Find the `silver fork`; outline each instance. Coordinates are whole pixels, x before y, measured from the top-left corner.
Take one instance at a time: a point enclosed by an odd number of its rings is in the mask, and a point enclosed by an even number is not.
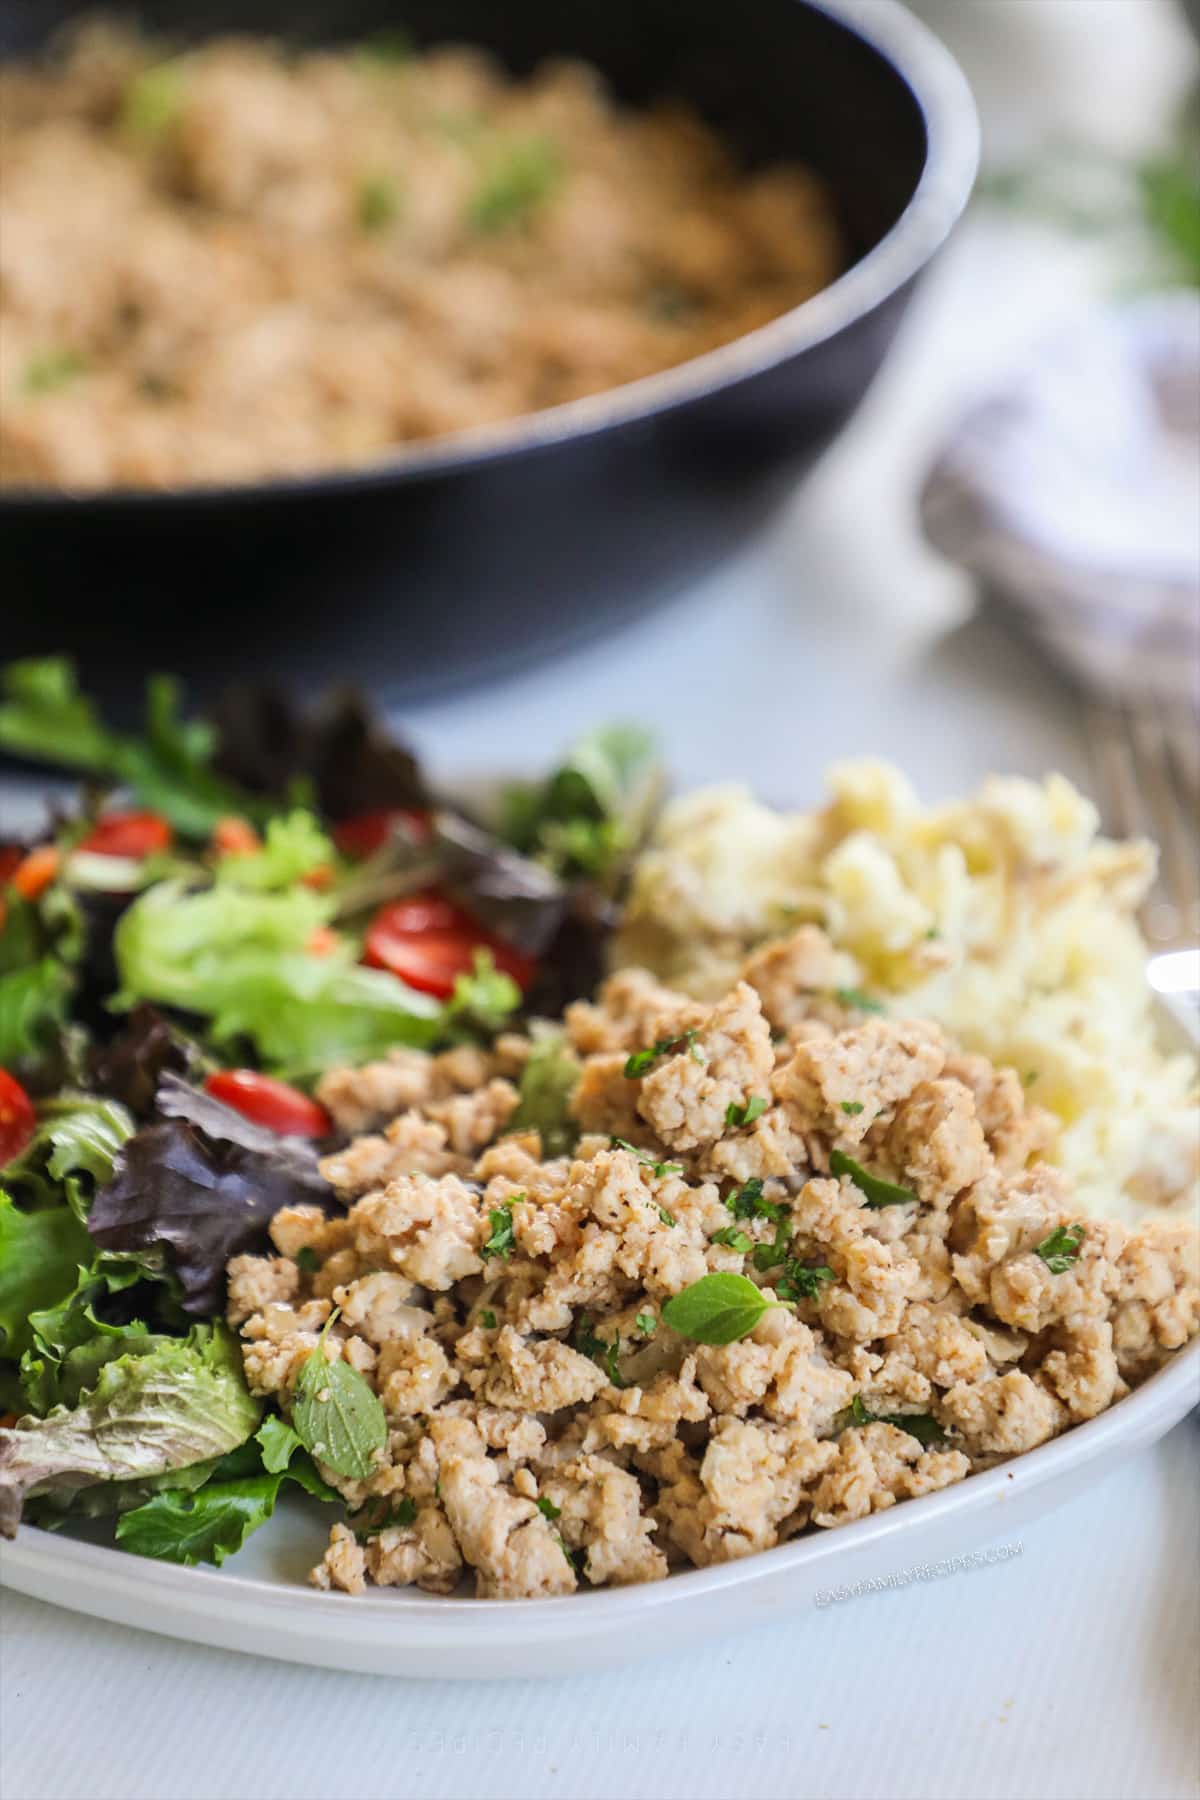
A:
[[[1149,981],[1193,1036],[1200,1027],[1200,843],[1195,823],[1200,813],[1200,737],[1192,711],[1146,699],[1135,707],[1122,700],[1089,700],[1087,714],[1088,736],[1105,825],[1117,837],[1149,837],[1159,844],[1159,875],[1141,907],[1141,925],[1151,950]]]
[[[1105,826],[1114,836],[1147,836],[1160,846],[1158,876],[1141,909],[1140,921],[1152,953],[1147,978],[1194,1037],[1200,1026],[1200,844],[1196,830],[1200,810],[1200,739],[1195,716],[1189,709],[1148,700],[1135,705],[1116,700],[1088,702],[1087,721],[1089,740]]]

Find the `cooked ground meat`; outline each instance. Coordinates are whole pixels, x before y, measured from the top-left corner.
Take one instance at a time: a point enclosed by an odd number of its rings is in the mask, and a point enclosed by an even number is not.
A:
[[[468,1567],[482,1596],[552,1595],[587,1583],[637,1582],[765,1549],[810,1528],[831,1528],[953,1483],[1095,1415],[1148,1375],[1200,1326],[1195,1236],[1182,1224],[1077,1223],[1068,1177],[1034,1157],[1043,1137],[1022,1083],[957,1050],[936,1024],[844,1014],[825,996],[806,1017],[797,999],[828,954],[806,926],[710,1008],[627,969],[564,1022],[583,1069],[571,1106],[580,1135],[574,1155],[544,1160],[536,1132],[506,1135],[479,1151],[484,1132],[503,1133],[509,1110],[499,1069],[520,1064],[519,1046],[461,1064],[413,1059],[328,1075],[323,1088],[355,1122],[377,1124],[392,1092],[413,1103],[377,1137],[359,1139],[323,1165],[349,1211],[285,1210],[271,1225],[278,1256],[236,1259],[230,1270],[230,1321],[241,1328],[248,1383],[289,1413],[296,1381],[334,1307],[323,1353],[358,1368],[384,1405],[389,1437],[366,1481],[324,1472],[352,1509],[312,1580],[354,1593],[368,1581],[448,1592]],[[785,1298],[732,1343],[697,1342],[669,1327],[662,1310],[682,1290],[720,1270],[748,1277],[766,1299]],[[447,1105],[459,1077],[476,1081],[457,1148],[447,1151]],[[429,1166],[428,1128],[453,1166]],[[643,1069],[624,1073],[631,1051],[654,1047]]]
[[[782,166],[746,173],[694,113],[666,102],[642,113],[618,109],[589,67],[556,61],[518,82],[480,52],[458,48],[407,56],[393,40],[298,54],[271,40],[226,37],[178,53],[108,26],[91,25],[45,62],[0,69],[3,183],[0,235],[0,483],[85,489],[233,481],[363,461],[395,445],[525,414],[667,368],[757,327],[830,283],[842,258],[825,188],[803,169]]]

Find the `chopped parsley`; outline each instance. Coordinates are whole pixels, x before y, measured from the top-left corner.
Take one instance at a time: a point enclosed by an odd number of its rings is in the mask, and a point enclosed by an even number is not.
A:
[[[939,1421],[931,1414],[910,1414],[876,1415],[868,1409],[860,1395],[856,1394],[849,1405],[838,1417],[836,1424],[838,1431],[854,1426],[864,1426],[877,1422],[890,1425],[912,1436],[925,1448],[939,1446],[945,1442],[945,1432]]]
[[[603,1359],[604,1368],[610,1382],[614,1387],[621,1388],[627,1385],[621,1374],[618,1360],[621,1349],[620,1337],[616,1336],[606,1344]]]
[[[469,223],[476,232],[488,234],[524,226],[538,207],[561,182],[564,172],[563,162],[556,145],[548,138],[537,136],[511,142],[492,157],[468,205]]]
[[[881,1002],[860,989],[852,987],[839,987],[834,990],[834,997],[842,1005],[850,1009],[868,1013],[882,1013],[885,1009]]]
[[[780,1209],[776,1222],[776,1231],[774,1241],[770,1243],[760,1243],[754,1247],[753,1259],[755,1267],[761,1271],[765,1271],[778,1265],[786,1260],[791,1241],[792,1231],[790,1218],[785,1210]]]
[[[561,1508],[545,1497],[539,1497],[536,1503],[538,1511],[549,1521],[557,1520],[561,1515]]]
[[[609,1142],[613,1148],[621,1149],[633,1155],[639,1163],[648,1168],[656,1179],[662,1179],[670,1175],[683,1175],[683,1165],[667,1161],[657,1161],[649,1154],[623,1138],[612,1137]],[[670,1223],[676,1222],[671,1218]]]
[[[294,1259],[296,1265],[303,1273],[310,1274],[316,1272],[320,1265],[317,1255],[313,1248],[308,1245],[304,1245],[297,1252]]]
[[[844,1101],[840,1103],[841,1112],[849,1116],[859,1116],[864,1110],[864,1103],[856,1101]]]
[[[622,1387],[627,1385],[620,1373],[618,1362],[621,1346],[619,1335],[610,1340],[600,1337],[593,1328],[588,1313],[579,1314],[572,1337],[572,1344],[577,1352],[595,1361],[601,1362],[612,1385]]]
[[[364,1524],[354,1526],[354,1531],[357,1541],[362,1542],[390,1528],[411,1526],[415,1522],[417,1515],[417,1506],[411,1498],[405,1496],[394,1507]]]
[[[919,1203],[919,1196],[911,1190],[872,1174],[851,1158],[835,1148],[830,1154],[830,1169],[834,1176],[848,1176],[864,1195],[866,1206],[877,1209],[893,1205]]]
[[[656,1210],[661,1221],[668,1226],[672,1227],[676,1226],[677,1222],[676,1218],[666,1207],[659,1205]]]
[[[778,1203],[763,1198],[763,1181],[759,1178],[752,1178],[726,1197],[725,1204],[735,1218],[742,1219],[758,1217],[777,1223],[786,1213],[787,1209]]]
[[[589,1315],[584,1311],[579,1316],[574,1329],[572,1340],[573,1347],[582,1355],[594,1359],[606,1349],[605,1341],[597,1335],[593,1329]]]
[[[781,1299],[794,1303],[802,1299],[815,1299],[822,1283],[830,1282],[836,1279],[834,1271],[826,1265],[807,1265],[796,1259],[788,1259],[783,1274],[773,1282],[777,1293]]]
[[[644,1075],[661,1057],[687,1048],[692,1050],[694,1056],[698,1055],[694,1048],[698,1030],[690,1029],[679,1036],[660,1038],[652,1045],[633,1052],[627,1058],[623,1071],[626,1078],[637,1079]]]
[[[638,1312],[635,1318],[635,1325],[642,1336],[647,1337],[653,1336],[657,1328],[657,1318],[652,1312]]]
[[[752,1247],[752,1240],[746,1232],[737,1226],[726,1226],[713,1233],[711,1241],[742,1253],[749,1251]]]
[[[483,1328],[490,1330],[495,1329],[497,1324],[497,1318],[495,1313],[491,1308],[486,1308],[481,1311],[480,1318],[480,1322]]]
[[[54,392],[88,372],[88,360],[79,352],[69,348],[46,349],[32,356],[26,366],[23,381],[24,390],[30,394],[38,395]]]
[[[363,178],[359,185],[356,197],[356,216],[359,226],[366,232],[377,232],[395,221],[400,211],[400,193],[396,181],[387,174],[376,174]]]
[[[1078,1222],[1068,1226],[1061,1226],[1057,1228],[1034,1247],[1034,1253],[1040,1257],[1051,1272],[1056,1274],[1066,1272],[1077,1260],[1085,1234],[1085,1227]]]
[[[731,1102],[727,1108],[725,1118],[725,1125],[736,1128],[745,1126],[752,1123],[765,1112],[767,1105],[766,1097],[751,1094],[743,1104]]]
[[[489,1209],[490,1236],[484,1243],[481,1253],[485,1259],[496,1256],[506,1260],[510,1257],[515,1246],[514,1230],[511,1210],[515,1200],[524,1198],[523,1193],[506,1200],[501,1207]]]

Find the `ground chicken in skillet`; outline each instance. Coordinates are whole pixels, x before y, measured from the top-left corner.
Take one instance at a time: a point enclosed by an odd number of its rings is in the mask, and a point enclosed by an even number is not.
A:
[[[517,81],[481,52],[458,47],[411,56],[395,38],[300,52],[265,39],[225,37],[179,52],[102,24],[78,34],[57,59],[0,67],[0,485],[100,488],[236,481],[362,462],[394,445],[508,419],[663,370],[756,328],[828,285],[845,261],[824,183],[797,166],[744,171],[695,113],[667,102],[638,113],[618,107],[593,69],[558,60]]]
[[[240,1329],[248,1384],[288,1410],[296,1380],[334,1307],[324,1351],[361,1371],[384,1405],[390,1436],[366,1482],[325,1473],[352,1506],[351,1525],[336,1525],[315,1583],[358,1593],[368,1581],[449,1592],[469,1568],[481,1597],[551,1596],[587,1584],[636,1582],[749,1554],[814,1527],[833,1527],[951,1484],[1095,1415],[1155,1370],[1200,1324],[1194,1238],[1185,1224],[1076,1223],[1068,1178],[1037,1159],[1047,1125],[1013,1073],[957,1051],[936,1025],[877,1016],[832,991],[837,959],[821,933],[809,926],[747,963],[743,980],[715,1005],[690,1000],[629,969],[567,1013],[566,1034],[582,1066],[571,1109],[581,1135],[573,1153],[544,1161],[537,1132],[506,1132],[530,1040],[502,1037],[494,1052],[397,1053],[388,1062],[325,1076],[320,1096],[352,1140],[323,1167],[350,1210],[333,1220],[304,1207],[278,1213],[270,1230],[278,1254],[230,1263],[230,1322]],[[662,1319],[673,1296],[719,1270],[749,1276],[766,1298],[785,1297],[736,1342],[691,1342]]]

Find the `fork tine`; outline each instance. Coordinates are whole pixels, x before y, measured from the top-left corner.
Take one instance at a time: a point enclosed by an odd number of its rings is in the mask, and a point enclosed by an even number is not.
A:
[[[1103,820],[1107,830],[1114,836],[1127,837],[1137,835],[1141,815],[1130,743],[1122,713],[1116,704],[1089,698],[1086,705],[1085,718],[1090,751],[1100,796]]]
[[[1146,935],[1157,947],[1200,941],[1200,866],[1194,836],[1194,793],[1180,738],[1179,721],[1153,705],[1136,709],[1115,702],[1089,702],[1087,713],[1088,732],[1107,824],[1118,835],[1146,834],[1159,845],[1159,876],[1140,915]]]
[[[1195,894],[1195,877],[1167,735],[1161,714],[1146,707],[1128,715],[1135,778],[1146,807],[1160,852],[1158,882],[1145,907],[1145,926],[1150,939],[1166,943],[1179,941],[1188,933]]]

